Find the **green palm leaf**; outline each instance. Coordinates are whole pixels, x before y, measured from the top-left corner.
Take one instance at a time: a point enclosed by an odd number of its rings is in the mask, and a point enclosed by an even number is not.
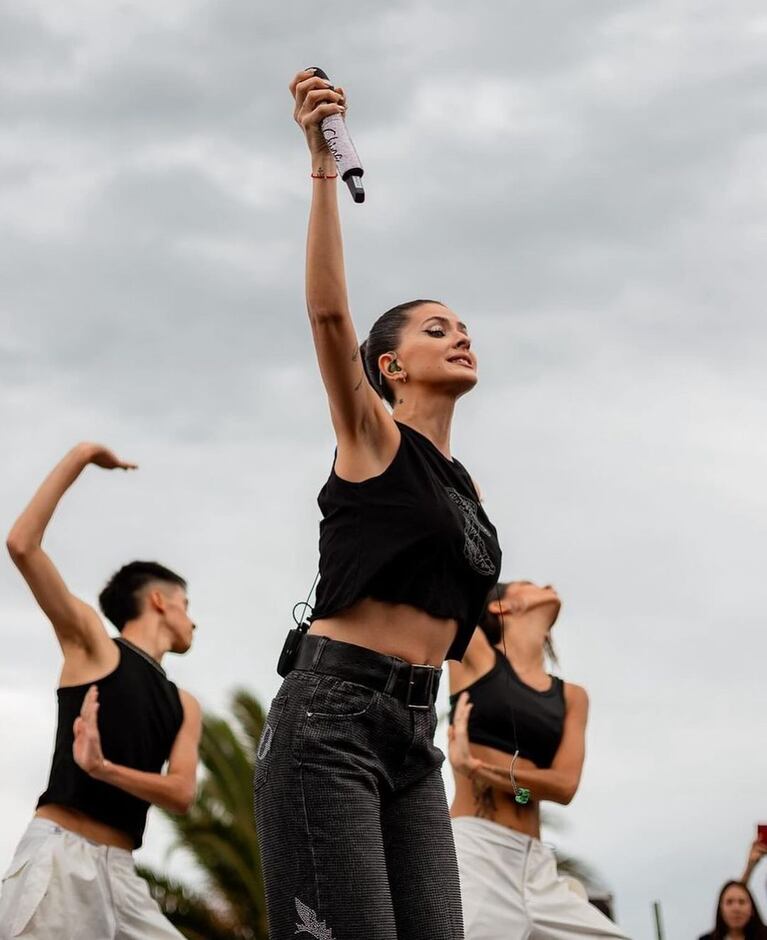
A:
[[[141,871],[167,917],[190,940],[268,940],[266,913],[260,853],[252,806],[252,785],[255,752],[266,715],[259,702],[243,689],[233,694],[231,707],[236,723],[211,714],[204,715],[199,757],[203,770],[195,803],[187,815],[165,814],[175,832],[174,848],[182,847],[192,855],[203,876],[204,890],[197,892],[150,869]]]

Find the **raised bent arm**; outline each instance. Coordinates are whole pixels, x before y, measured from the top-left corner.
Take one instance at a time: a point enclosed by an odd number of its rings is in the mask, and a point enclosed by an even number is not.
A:
[[[174,742],[165,773],[150,773],[114,763],[105,758],[102,752],[97,720],[99,704],[97,686],[89,688],[74,727],[75,737],[72,753],[78,765],[93,778],[119,788],[136,797],[158,806],[172,813],[182,814],[188,811],[196,797],[196,776],[202,721],[199,703],[188,693],[180,689],[184,719]]]
[[[39,605],[53,625],[62,648],[74,645],[88,648],[106,636],[101,620],[93,609],[70,592],[54,564],[42,548],[42,540],[47,527],[62,497],[90,462],[106,468],[131,468],[135,466],[121,461],[109,451],[99,445],[82,443],[76,446],[58,463],[39,488],[28,505],[14,524],[7,538],[7,548],[14,562],[29,586]]]
[[[580,781],[585,755],[585,734],[588,712],[588,697],[584,688],[567,683],[565,688],[566,710],[562,740],[550,768],[515,768],[514,775],[517,787],[529,788],[533,799],[568,804],[576,794]],[[510,777],[510,763],[504,766],[483,761],[470,755],[467,726],[471,704],[461,695],[454,716],[454,723],[450,730],[451,751],[450,760],[456,772],[480,779],[505,792],[513,793],[514,789]]]
[[[747,884],[752,874],[754,869],[761,859],[767,855],[767,844],[758,840],[756,840],[752,845],[750,849],[746,865],[741,880],[745,884]]]
[[[326,82],[305,71],[296,76],[290,86],[295,99],[294,117],[305,132],[312,162],[313,189],[307,241],[306,270],[306,293],[308,313],[321,374],[328,396],[332,418],[341,457],[342,450],[361,444],[370,448],[374,457],[381,456],[386,466],[398,445],[398,431],[381,400],[367,381],[348,302],[337,194],[337,180],[329,179],[337,172],[335,162],[326,145],[320,127],[321,120],[328,115],[343,113],[345,98],[342,90],[331,90]]]

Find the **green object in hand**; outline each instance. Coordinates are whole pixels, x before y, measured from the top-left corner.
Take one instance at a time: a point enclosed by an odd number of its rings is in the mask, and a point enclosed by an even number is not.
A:
[[[528,803],[530,798],[531,793],[529,789],[524,787],[519,787],[515,795],[515,802],[519,804],[524,805]]]

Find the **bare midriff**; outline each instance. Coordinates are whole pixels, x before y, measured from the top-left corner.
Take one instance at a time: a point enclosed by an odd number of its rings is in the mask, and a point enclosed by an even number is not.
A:
[[[365,598],[338,614],[331,617],[314,620],[308,632],[314,635],[324,635],[336,640],[366,647],[381,653],[398,657],[412,663],[441,666],[458,629],[457,620],[436,618],[410,605],[389,603]]]
[[[514,794],[498,788],[478,777],[472,780],[462,774],[454,774],[455,784],[455,794],[450,809],[450,817],[470,816],[489,820],[535,838],[540,839],[540,813],[539,804],[532,799],[527,805],[516,804]],[[506,768],[511,765],[511,755],[491,747],[471,743],[471,755],[489,763]],[[516,762],[515,769],[535,769],[536,765],[529,760],[519,757]]]
[[[37,809],[35,815],[54,822],[64,828],[94,842],[133,851],[133,842],[129,835],[124,832],[99,821],[78,810],[58,804],[45,804]]]

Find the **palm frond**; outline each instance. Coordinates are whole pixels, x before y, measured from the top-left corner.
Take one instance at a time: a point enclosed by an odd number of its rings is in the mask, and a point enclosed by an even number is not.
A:
[[[251,762],[254,761],[256,751],[266,717],[266,713],[257,699],[244,689],[237,689],[234,694],[232,700],[232,712],[237,719],[246,739],[247,748]]]
[[[177,881],[168,878],[147,867],[138,867],[138,874],[148,882],[151,894],[159,904],[164,913],[188,940],[230,940],[235,937],[249,940],[257,935],[237,932],[238,926],[213,909],[208,901]]]
[[[567,875],[577,879],[590,891],[601,887],[601,881],[594,868],[583,860],[577,857],[564,854],[556,850],[557,871],[561,875]]]
[[[203,770],[195,803],[186,815],[165,814],[175,833],[174,849],[182,847],[193,857],[206,883],[204,895],[149,869],[141,870],[166,916],[190,940],[218,940],[225,937],[235,940],[268,940],[267,923],[260,850],[253,816],[252,791],[255,752],[265,718],[264,711],[258,700],[244,690],[238,690],[232,697],[231,710],[237,722],[209,713],[204,714],[200,750],[200,761]]]

